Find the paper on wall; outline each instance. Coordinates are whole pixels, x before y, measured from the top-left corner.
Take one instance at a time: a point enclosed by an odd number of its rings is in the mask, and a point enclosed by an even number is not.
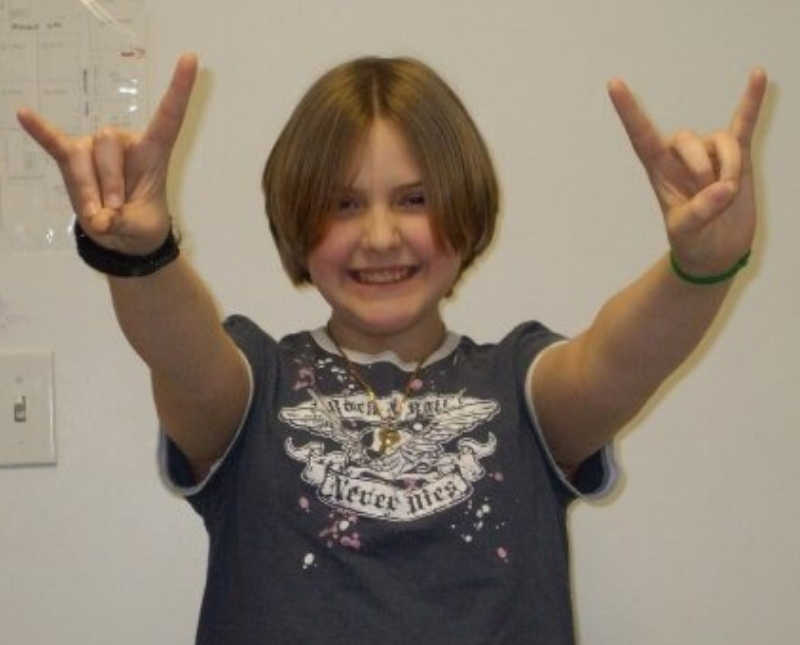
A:
[[[16,119],[16,109],[26,106],[38,112],[64,132],[75,135],[93,132],[104,124],[136,129],[144,126],[147,109],[146,79],[147,75],[145,0],[0,0],[0,242],[4,246],[21,250],[72,248],[71,229],[72,209],[56,165],[19,126]]]

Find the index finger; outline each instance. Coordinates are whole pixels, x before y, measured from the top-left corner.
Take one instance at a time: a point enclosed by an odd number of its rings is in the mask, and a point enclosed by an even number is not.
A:
[[[730,131],[743,147],[749,147],[757,122],[760,109],[767,86],[767,77],[765,71],[761,68],[757,68],[751,71],[746,89],[732,118],[730,126]]]
[[[176,140],[185,115],[197,73],[197,57],[193,54],[184,54],[177,62],[170,84],[161,100],[157,109],[144,134],[144,139],[156,142],[165,147],[170,148]]]
[[[655,127],[639,105],[628,87],[621,79],[616,78],[608,81],[608,90],[609,96],[619,116],[637,155],[647,168],[651,161],[663,153],[665,148],[662,138]]]

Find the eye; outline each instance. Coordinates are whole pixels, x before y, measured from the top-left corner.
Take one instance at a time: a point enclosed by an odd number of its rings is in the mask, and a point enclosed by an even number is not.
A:
[[[420,190],[416,190],[403,195],[400,200],[400,204],[408,208],[417,209],[424,208],[426,204],[426,198],[424,192]]]
[[[349,195],[339,197],[336,201],[336,210],[338,213],[345,214],[355,211],[360,207],[360,203],[356,197]]]

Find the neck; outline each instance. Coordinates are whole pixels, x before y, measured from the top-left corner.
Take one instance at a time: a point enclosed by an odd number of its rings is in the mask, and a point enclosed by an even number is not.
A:
[[[391,333],[372,333],[343,324],[333,315],[327,325],[328,332],[342,348],[369,354],[376,354],[386,351],[392,351],[403,361],[411,363],[422,361],[433,353],[443,342],[445,335],[445,327],[443,321],[438,317],[428,322],[406,330],[401,330]]]

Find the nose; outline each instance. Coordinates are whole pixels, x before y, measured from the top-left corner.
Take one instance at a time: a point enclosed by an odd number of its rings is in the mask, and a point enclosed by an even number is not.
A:
[[[400,245],[401,237],[397,215],[388,208],[381,205],[375,205],[364,214],[363,242],[365,247],[372,250],[381,251],[393,249]]]

